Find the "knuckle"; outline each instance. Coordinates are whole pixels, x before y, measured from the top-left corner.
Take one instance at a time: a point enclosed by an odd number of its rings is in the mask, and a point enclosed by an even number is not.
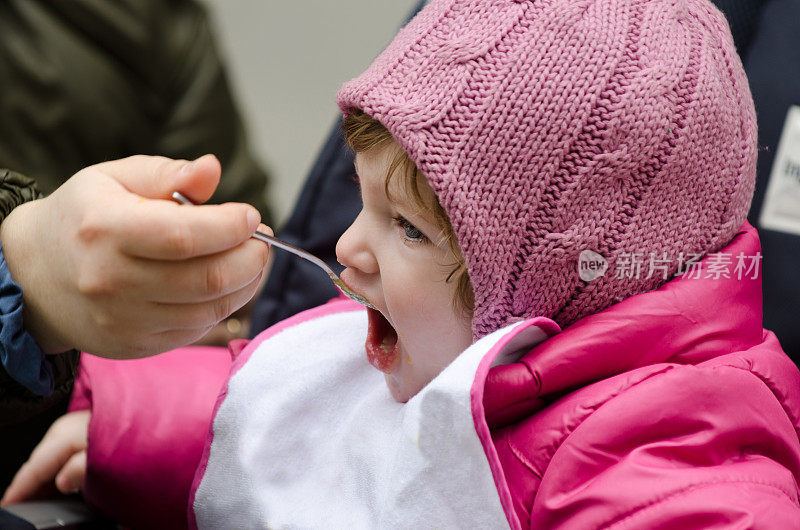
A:
[[[116,343],[114,339],[123,337],[124,326],[120,327],[115,316],[115,310],[112,303],[114,297],[106,295],[101,296],[94,294],[84,294],[84,299],[80,305],[76,307],[76,317],[79,321],[81,326],[87,326],[94,330],[90,337],[86,337],[86,347],[101,345],[107,347]],[[80,331],[76,334],[80,337]],[[120,313],[117,308],[116,313]]]
[[[185,259],[194,256],[196,248],[195,242],[188,225],[181,223],[173,223],[167,230],[165,235],[167,247],[171,254],[180,259]]]
[[[217,260],[211,260],[206,267],[205,280],[205,295],[210,296],[220,295],[225,289],[225,275],[222,267]]]
[[[95,243],[103,238],[109,233],[109,229],[107,223],[103,217],[94,211],[90,211],[83,214],[77,224],[76,230],[76,234],[78,241],[86,245]]]
[[[95,326],[100,329],[105,330],[113,329],[115,326],[115,322],[111,314],[104,310],[95,310],[92,315],[92,320]]]
[[[79,293],[89,298],[112,294],[118,291],[121,286],[119,281],[114,277],[94,267],[85,267],[79,274],[76,283],[76,287]]]

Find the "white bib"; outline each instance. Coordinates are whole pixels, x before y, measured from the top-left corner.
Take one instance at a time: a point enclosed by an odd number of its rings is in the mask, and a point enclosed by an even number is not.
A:
[[[199,528],[344,528],[348,529],[439,528],[502,528],[508,525],[484,450],[478,437],[471,412],[470,390],[481,359],[513,326],[495,332],[472,345],[406,405],[393,401],[381,373],[367,363],[364,347],[368,318],[362,309],[329,314],[291,326],[263,340],[229,382],[226,395],[213,421],[213,438],[205,471],[196,493],[193,508]],[[533,326],[524,341],[526,347],[545,338],[545,333]],[[512,341],[519,350],[519,337]]]

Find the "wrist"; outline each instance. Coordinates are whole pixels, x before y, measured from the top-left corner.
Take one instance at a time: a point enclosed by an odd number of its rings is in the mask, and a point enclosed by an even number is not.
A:
[[[50,354],[59,353],[72,349],[62,338],[44,310],[49,297],[45,296],[48,283],[47,264],[41,263],[48,260],[40,234],[37,212],[43,200],[27,202],[13,209],[0,225],[0,238],[6,263],[12,277],[22,290],[23,306],[23,327],[35,340],[44,353]],[[49,303],[55,302],[51,297]]]

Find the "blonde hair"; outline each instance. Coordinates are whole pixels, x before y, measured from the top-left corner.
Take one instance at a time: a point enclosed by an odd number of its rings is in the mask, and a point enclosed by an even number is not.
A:
[[[420,190],[420,184],[428,185],[424,176],[404,150],[397,144],[397,149],[390,163],[385,180],[385,190],[387,197],[391,198],[389,192],[391,180],[396,173],[402,176],[401,187],[422,211],[430,214],[439,230],[441,240],[447,243],[455,261],[447,277],[445,282],[456,281],[456,298],[454,302],[456,308],[469,313],[474,310],[474,294],[467,271],[467,267],[448,217],[435,195],[431,194],[432,199],[424,197]],[[345,136],[345,143],[356,153],[361,153],[386,144],[394,139],[391,134],[379,121],[359,109],[351,109],[345,118],[342,126]]]

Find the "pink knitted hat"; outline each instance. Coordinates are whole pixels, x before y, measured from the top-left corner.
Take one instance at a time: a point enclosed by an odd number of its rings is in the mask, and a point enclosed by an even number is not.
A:
[[[679,265],[678,257],[715,252],[729,242],[745,220],[753,192],[756,151],[756,125],[752,97],[724,17],[706,0],[435,0],[419,13],[362,75],[344,85],[336,98],[343,113],[357,107],[382,122],[426,176],[448,215],[466,259],[476,299],[472,330],[477,338],[519,319],[540,315],[555,319],[562,327],[635,294],[651,290],[666,282],[662,273],[629,277],[611,273],[622,255],[666,256],[671,279]],[[583,250],[592,250],[607,259],[610,273],[586,282],[578,274],[578,257]]]

